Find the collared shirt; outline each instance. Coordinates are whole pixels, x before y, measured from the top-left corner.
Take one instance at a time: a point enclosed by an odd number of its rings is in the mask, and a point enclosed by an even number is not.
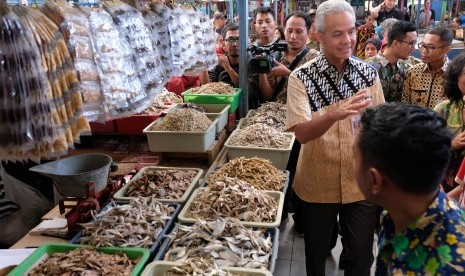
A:
[[[444,74],[450,62],[447,56],[445,56],[445,60],[441,69],[435,73],[432,72],[428,64],[420,63],[413,66],[408,69],[406,78],[403,89],[402,102],[414,104],[431,109],[433,109],[436,104],[446,99],[443,94]]]
[[[303,57],[295,67],[296,68],[297,68],[309,61],[315,58],[319,53],[318,51],[311,49],[309,49],[308,53]],[[286,104],[287,102],[287,83],[285,83],[281,90],[278,93],[275,101]],[[286,57],[284,52],[283,54],[282,52],[281,59],[278,61],[287,67],[289,67],[292,62],[289,62]],[[280,83],[281,79],[281,77],[277,78],[275,84],[276,86]]]
[[[378,27],[385,19],[392,18],[394,18],[400,20],[404,20],[404,15],[400,10],[395,7],[393,8],[388,12],[385,10],[384,3],[378,14],[378,17],[376,18]]]
[[[362,58],[360,59],[365,59],[365,44],[368,39],[374,37],[375,33],[375,31],[374,26],[369,27],[366,25],[362,25],[357,28],[356,38],[357,36],[356,53],[357,57]]]
[[[340,75],[335,67],[329,63],[324,54],[320,53],[317,57],[294,71],[290,76],[288,82],[288,95],[286,129],[290,129],[299,124],[322,116],[336,109],[361,89],[366,89],[372,98],[373,106],[383,103],[384,99],[380,82],[376,70],[362,62],[349,58],[343,71]],[[352,130],[352,120],[355,116],[350,117],[336,122],[321,136],[302,145],[298,161],[293,187],[297,195],[304,201],[318,203],[347,203],[359,201],[365,199],[357,185],[353,171],[353,159],[352,146],[355,139],[355,135]]]
[[[307,48],[312,49],[318,51],[320,51],[320,44],[316,41],[314,41],[309,38],[307,38],[306,45]]]
[[[404,80],[406,77],[407,71],[410,66],[408,63],[403,60],[399,59],[397,62],[396,66],[392,66],[388,60],[382,52],[379,52],[375,57],[369,58],[365,60],[368,64],[374,67],[378,72],[386,102],[401,102]]]
[[[381,220],[382,228],[379,237],[379,253],[377,258],[376,271],[376,275],[465,275],[465,212],[458,206],[457,202],[447,197],[445,193],[439,192],[437,196],[429,206],[425,213],[409,225],[408,228],[400,233],[395,234],[395,227],[392,218],[387,211],[383,212]]]

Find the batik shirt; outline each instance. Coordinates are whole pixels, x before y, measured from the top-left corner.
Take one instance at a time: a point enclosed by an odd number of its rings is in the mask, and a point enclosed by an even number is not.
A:
[[[432,109],[440,102],[446,99],[443,94],[443,85],[445,72],[450,62],[447,56],[445,56],[445,60],[443,65],[440,70],[435,73],[432,72],[428,64],[420,63],[410,67],[407,72],[407,75],[404,84],[402,98],[402,102],[409,103]]]
[[[379,237],[379,253],[377,258],[376,271],[376,275],[465,275],[465,212],[458,206],[457,202],[447,197],[445,193],[439,192],[437,196],[428,208],[425,213],[408,226],[406,230],[396,234],[393,221],[391,217],[387,211],[384,212],[381,219],[382,227]]]
[[[374,37],[375,33],[375,30],[373,26],[371,27],[365,26],[367,25],[362,25],[357,28],[356,38],[357,36],[356,53],[357,57],[362,58],[360,59],[365,59],[365,44],[368,39]]]
[[[410,66],[408,63],[403,60],[399,59],[396,66],[392,66],[384,55],[383,53],[379,52],[376,56],[365,60],[368,64],[374,67],[378,72],[386,102],[401,102],[404,81],[406,77],[407,71]]]
[[[376,70],[364,63],[352,58],[348,59],[342,73],[339,73],[335,67],[329,63],[324,54],[320,53],[316,58],[293,71],[288,80],[286,129],[290,129],[297,125],[317,118],[334,111],[360,90],[364,89],[371,97],[373,105],[385,103],[380,82]],[[351,121],[356,117],[350,115],[347,119],[336,121],[323,135],[304,144],[301,148],[294,180],[293,188],[299,198],[307,202],[320,203],[348,203],[360,201],[366,199],[358,188],[353,170],[353,153],[352,148],[356,135]]]

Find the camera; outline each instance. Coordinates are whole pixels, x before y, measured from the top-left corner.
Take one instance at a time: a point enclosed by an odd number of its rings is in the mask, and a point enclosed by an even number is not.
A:
[[[277,41],[277,40],[270,45],[264,46],[260,46],[255,43],[251,45],[247,50],[252,54],[252,58],[249,62],[249,70],[251,74],[269,73],[274,65],[274,60],[278,60],[279,56],[282,51],[287,51],[287,43],[284,41]]]

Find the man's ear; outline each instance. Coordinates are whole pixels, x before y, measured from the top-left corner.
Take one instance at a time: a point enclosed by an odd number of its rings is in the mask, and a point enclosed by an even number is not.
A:
[[[384,188],[385,180],[386,180],[383,174],[376,168],[370,168],[369,172],[370,176],[369,175],[370,187],[370,191],[373,196],[376,196],[382,193]]]
[[[317,31],[315,33],[317,41],[320,43],[321,43],[322,38],[323,34]]]

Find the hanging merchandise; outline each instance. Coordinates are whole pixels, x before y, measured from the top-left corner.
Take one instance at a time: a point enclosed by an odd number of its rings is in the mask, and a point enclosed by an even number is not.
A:
[[[5,2],[0,1],[0,77],[1,81],[0,108],[0,155],[2,160],[19,161],[29,159],[37,161],[56,150],[60,151],[66,148],[66,138],[61,137],[57,132],[58,127],[53,118],[52,112],[57,112],[52,104],[53,100],[48,85],[46,76],[42,68],[42,61],[40,53],[30,28],[24,24]]]
[[[196,13],[200,20],[201,25],[202,39],[202,44],[204,47],[204,53],[207,70],[213,70],[218,63],[218,60],[216,52],[215,37],[215,33],[210,20],[209,16],[197,8]]]
[[[148,29],[145,25],[145,21],[140,11],[133,7],[121,2],[106,2],[104,6],[107,11],[112,15],[113,19],[121,34],[127,38],[130,47],[134,56],[136,70],[148,98],[152,99],[161,91],[168,80],[165,79],[165,70],[159,54],[157,48],[152,44],[151,35]],[[147,102],[142,109],[148,107],[150,103]]]
[[[191,23],[184,9],[180,7],[177,7],[172,10],[171,15],[171,21],[168,26],[170,31],[171,47],[173,66],[178,66],[183,74],[185,70],[193,66],[197,58],[194,47],[195,42]]]

